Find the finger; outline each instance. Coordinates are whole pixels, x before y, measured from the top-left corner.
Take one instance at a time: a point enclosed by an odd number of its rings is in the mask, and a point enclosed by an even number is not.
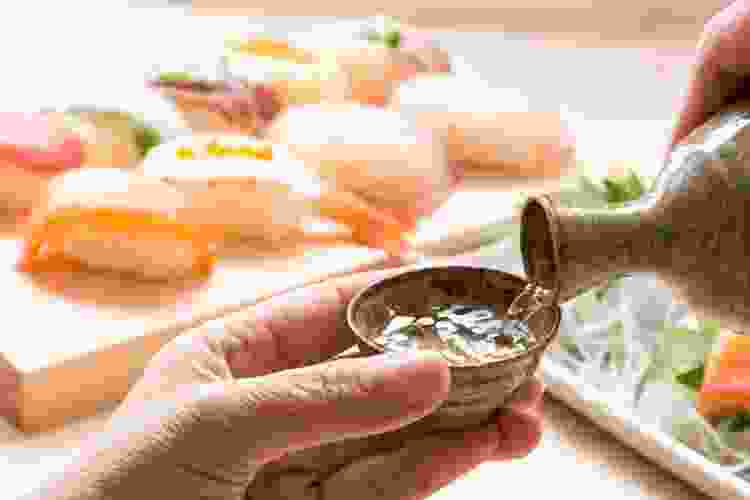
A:
[[[390,453],[371,456],[355,462],[340,470],[323,482],[319,498],[330,500],[355,497],[359,500],[373,500],[386,498],[396,500],[418,500],[425,499],[475,468],[492,457],[497,446],[497,430],[491,426],[482,429],[463,432],[449,432],[437,434],[407,443],[404,447]]]
[[[542,433],[541,407],[544,389],[542,382],[533,377],[518,389],[512,398],[499,413],[496,422],[498,434],[498,447],[493,457],[494,460],[504,461],[524,457],[539,445]]]
[[[695,65],[672,137],[671,146],[680,141],[694,129],[704,123],[708,117],[747,92],[747,77],[750,73],[750,0],[740,0],[732,4],[720,12],[707,23],[697,50]]]
[[[507,402],[504,409],[508,410],[523,411],[531,409],[537,409],[542,399],[544,391],[544,385],[538,378],[531,378],[520,387],[516,391],[508,403]]]
[[[413,351],[402,355],[380,356],[358,359],[347,359],[276,373],[263,377],[236,381],[223,385],[215,384],[203,393],[197,409],[197,420],[207,423],[215,414],[220,434],[228,428],[233,429],[232,443],[251,456],[247,458],[254,463],[266,463],[286,453],[337,441],[395,430],[430,413],[445,400],[449,392],[450,376],[447,362],[437,353]]]
[[[272,298],[244,311],[232,315],[222,320],[228,334],[238,340],[231,352],[227,353],[227,359],[234,375],[239,378],[259,376],[282,370],[304,366],[323,361],[353,345],[355,339],[346,322],[345,313],[348,304],[356,293],[375,281],[397,273],[404,269],[390,269],[383,271],[357,274],[298,289]]]
[[[376,281],[419,267],[419,265],[393,267],[384,270],[360,273],[327,281],[274,297],[242,312],[235,313],[222,320],[228,334],[236,339],[231,353],[227,353],[227,358],[233,374],[239,378],[259,376],[281,370],[305,366],[326,360],[352,346],[355,339],[346,322],[345,316],[346,308],[356,293]],[[438,265],[470,263],[468,259],[444,259],[434,263]]]
[[[538,447],[541,440],[543,428],[539,412],[533,408],[521,411],[509,411],[498,416],[497,425],[499,436],[499,445],[492,459],[502,461],[514,460],[525,457]]]

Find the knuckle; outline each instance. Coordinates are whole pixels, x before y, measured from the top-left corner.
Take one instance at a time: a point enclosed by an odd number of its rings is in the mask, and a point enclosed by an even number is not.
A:
[[[257,413],[257,408],[262,405],[267,401],[276,401],[282,399],[287,399],[297,397],[296,391],[281,391],[276,384],[264,382],[261,378],[255,383],[248,383],[244,386],[242,391],[237,397],[236,406],[242,415],[253,415]]]
[[[370,396],[377,392],[378,388],[376,384],[371,377],[363,375],[362,371],[354,369],[343,369],[335,363],[330,363],[320,372],[330,390],[334,390],[339,399],[345,395],[364,397]]]
[[[369,395],[376,391],[375,386],[354,370],[343,370],[334,363],[328,363],[319,366],[310,371],[289,377],[286,380],[293,392],[298,398],[326,401],[339,402],[349,399],[353,396],[358,398]]]
[[[352,392],[360,396],[372,396],[379,392],[379,385],[373,381],[372,377],[365,377],[360,372],[354,371],[350,374],[350,379],[349,384]]]
[[[310,380],[310,387],[315,395],[320,399],[337,402],[345,399],[352,389],[346,377],[341,376],[344,375],[333,366],[327,365],[322,365],[319,370],[316,370]]]
[[[337,377],[335,370],[328,366],[323,366],[315,375],[313,385],[319,388],[319,396],[323,399],[335,401],[340,401],[344,399],[346,395],[346,389],[342,383],[340,377]]]

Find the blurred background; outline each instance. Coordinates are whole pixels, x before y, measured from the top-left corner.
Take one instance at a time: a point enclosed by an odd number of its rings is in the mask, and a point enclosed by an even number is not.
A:
[[[465,0],[459,3],[437,3],[430,0],[412,0],[408,2],[397,0],[380,0],[378,9],[389,14],[438,27],[454,27],[458,29],[489,29],[508,32],[544,32],[549,38],[574,39],[582,43],[613,43],[637,40],[650,41],[655,44],[676,44],[695,39],[706,19],[723,7],[730,4],[731,0],[637,0],[624,2],[616,0],[506,0],[499,2],[492,0]],[[228,9],[271,15],[329,15],[348,16],[373,14],[369,4],[340,0],[319,0],[315,2],[300,2],[296,0],[276,0],[258,8],[258,2],[246,0],[170,0],[176,4],[188,4],[205,13],[224,11]]]
[[[576,115],[579,145],[589,165],[602,166],[620,162],[656,173],[685,86],[695,47],[706,21],[732,0],[531,0],[465,0],[459,3],[438,3],[431,0],[381,0],[376,8],[364,3],[341,0],[318,0],[312,3],[293,0],[275,0],[259,6],[260,2],[247,0],[172,0],[174,5],[182,5],[195,14],[220,17],[237,15],[295,17],[304,23],[304,16],[327,17],[356,17],[380,13],[398,17],[411,24],[444,31],[443,38],[456,48],[476,70],[498,86],[521,89],[535,101],[557,103]]]

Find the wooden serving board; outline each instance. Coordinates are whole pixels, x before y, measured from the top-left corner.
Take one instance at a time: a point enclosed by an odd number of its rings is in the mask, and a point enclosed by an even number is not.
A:
[[[124,395],[133,379],[146,362],[167,340],[193,323],[254,302],[267,295],[330,276],[385,262],[383,254],[363,248],[347,247],[328,249],[324,252],[303,252],[299,255],[251,258],[220,264],[212,279],[201,288],[176,295],[172,290],[154,290],[152,305],[145,301],[136,286],[122,290],[122,301],[113,296],[116,289],[112,280],[87,279],[67,284],[61,294],[43,287],[11,269],[19,249],[18,241],[8,240],[0,242],[0,258],[6,329],[3,333],[0,376],[2,391],[2,414],[23,431],[37,431],[61,423],[70,418],[89,415]],[[91,302],[91,298],[104,296],[107,302]]]
[[[88,416],[108,408],[120,401],[152,355],[168,340],[197,323],[250,305],[273,294],[341,274],[396,265],[404,261],[390,259],[382,252],[359,247],[305,248],[295,253],[220,261],[216,273],[206,285],[199,289],[179,292],[90,276],[78,279],[34,281],[15,270],[15,263],[21,250],[21,242],[16,239],[0,240],[0,294],[3,298],[3,330],[0,336],[0,416],[8,419],[22,432],[39,432],[55,427],[75,418]],[[519,197],[535,190],[554,190],[560,183],[553,178],[546,183],[483,180],[466,184],[418,233],[420,253],[449,255],[455,254],[485,242],[487,235],[481,227],[502,218],[508,219]]]

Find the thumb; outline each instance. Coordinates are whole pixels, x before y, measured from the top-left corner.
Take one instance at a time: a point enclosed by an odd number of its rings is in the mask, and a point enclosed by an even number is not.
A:
[[[234,441],[250,454],[247,458],[253,463],[262,464],[276,459],[287,453],[346,439],[382,433],[397,429],[428,415],[444,401],[449,392],[450,376],[447,362],[437,353],[426,351],[413,351],[397,355],[384,355],[365,358],[339,360],[298,369],[284,371],[261,377],[222,384],[211,404],[211,410],[217,411],[225,425],[229,424],[235,437]],[[234,432],[243,432],[242,437]]]

